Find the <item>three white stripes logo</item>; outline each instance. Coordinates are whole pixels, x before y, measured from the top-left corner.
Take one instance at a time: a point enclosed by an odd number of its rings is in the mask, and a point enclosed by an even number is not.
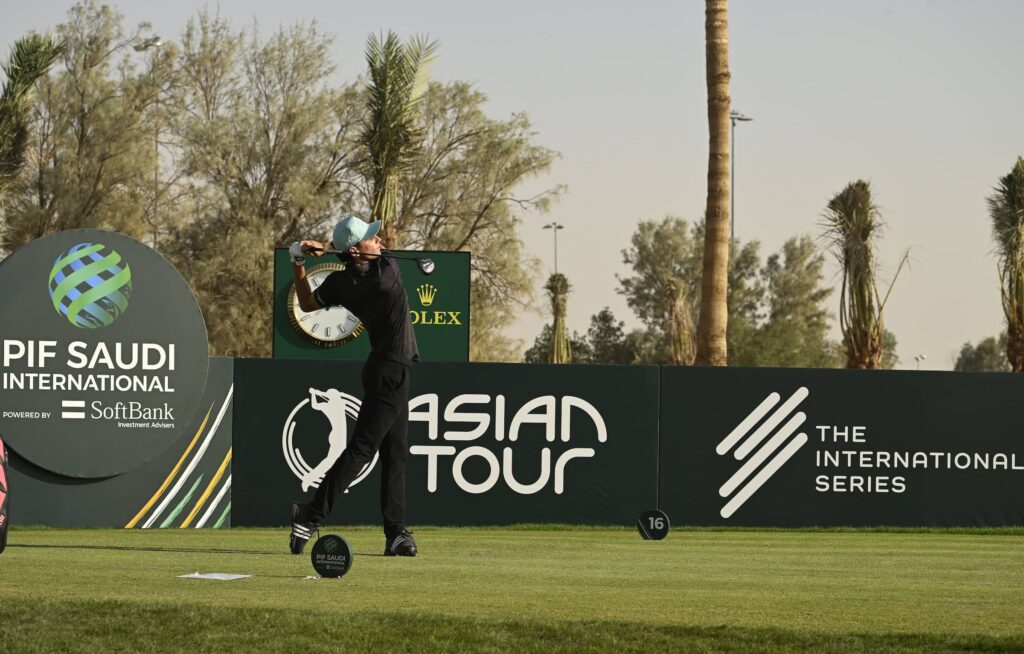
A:
[[[62,412],[61,415],[62,419],[85,419],[85,411],[68,411],[67,409],[85,409],[85,401],[77,400],[62,400],[61,404],[62,408]]]
[[[773,408],[779,403],[781,396],[774,392],[767,396],[716,448],[717,455],[725,455],[742,440],[733,455],[737,461],[748,460],[718,490],[722,498],[731,497],[721,510],[721,517],[728,519],[808,441],[807,435],[801,432],[788,441],[806,420],[806,415],[802,412],[792,413],[802,401],[810,395],[807,387],[801,387],[779,407],[772,412]],[[766,442],[747,460],[748,455],[767,438]],[[748,432],[760,423],[758,427],[747,437]],[[775,431],[785,419],[785,424]],[[767,459],[767,464],[761,467]]]

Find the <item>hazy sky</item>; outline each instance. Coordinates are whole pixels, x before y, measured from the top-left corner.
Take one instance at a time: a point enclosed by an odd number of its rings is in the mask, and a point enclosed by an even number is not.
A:
[[[764,258],[790,236],[820,233],[819,218],[829,197],[851,180],[869,178],[888,226],[879,252],[885,279],[892,274],[902,251],[910,247],[913,266],[900,277],[887,310],[887,326],[898,336],[901,367],[914,368],[914,355],[926,355],[921,369],[949,369],[961,344],[997,334],[1003,323],[985,197],[1024,151],[1024,89],[1019,68],[1024,59],[1024,3],[1019,0],[735,0],[729,4],[733,107],[755,119],[737,127],[736,236],[760,241]],[[570,191],[548,216],[525,216],[522,234],[528,253],[541,258],[538,285],[552,270],[552,237],[540,226],[554,219],[566,226],[559,236],[559,268],[574,285],[569,304],[569,328],[585,332],[591,315],[607,305],[631,327],[638,324],[617,290],[616,276],[629,274],[620,256],[638,221],[673,214],[691,220],[701,217],[706,201],[707,134],[703,2],[650,0],[604,3],[534,0],[501,3],[457,0],[366,2],[227,0],[221,2],[125,0],[115,3],[129,26],[148,20],[165,39],[174,39],[194,11],[207,5],[243,28],[256,17],[266,33],[279,25],[314,19],[333,36],[339,81],[352,79],[362,69],[364,40],[370,32],[392,29],[404,36],[424,32],[442,42],[434,78],[470,80],[489,96],[488,113],[498,119],[525,110],[535,125],[536,141],[563,155],[550,174],[530,188],[567,184]],[[62,21],[71,2],[2,0],[0,48],[30,29],[45,30]],[[547,316],[526,314],[511,333],[529,345]],[[828,282],[839,284],[830,260]]]

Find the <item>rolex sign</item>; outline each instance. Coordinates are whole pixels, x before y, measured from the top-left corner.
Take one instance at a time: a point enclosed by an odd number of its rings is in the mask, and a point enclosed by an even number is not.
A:
[[[470,284],[470,252],[395,251],[402,256],[431,258],[435,264],[433,271],[428,277],[412,260],[395,259],[400,268],[409,306],[410,316],[422,361],[449,362],[466,362],[469,357]],[[305,313],[299,307],[294,289],[292,268],[286,248],[275,250],[274,339],[273,357],[278,358],[307,358],[349,360],[364,360],[369,352],[369,337],[359,319],[342,307],[333,307]],[[307,278],[314,289],[333,272],[344,269],[344,264],[332,255],[306,258]]]

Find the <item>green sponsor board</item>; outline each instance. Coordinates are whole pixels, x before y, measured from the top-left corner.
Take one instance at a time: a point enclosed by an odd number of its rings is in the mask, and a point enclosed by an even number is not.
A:
[[[466,363],[425,363],[412,366],[407,463],[407,518],[410,524],[477,525],[525,523],[632,524],[640,513],[657,505],[659,368],[652,366],[580,366]],[[235,497],[231,523],[240,526],[273,526],[287,523],[289,501],[311,497],[325,474],[352,437],[363,396],[358,362],[239,359],[235,363]],[[372,524],[380,522],[379,498],[382,463],[376,456],[355,480],[328,519],[327,524]],[[332,401],[313,406],[312,395],[329,396]]]
[[[772,527],[869,527],[876,526],[951,527],[1014,526],[1024,524],[1024,453],[1016,408],[1024,391],[1024,382],[1019,375],[996,373],[782,369],[704,368],[665,366],[661,368],[660,457],[660,506],[675,524]]]
[[[396,251],[395,254],[432,259],[435,265],[432,275],[425,275],[413,260],[397,259],[408,298],[410,313],[422,361],[469,361],[470,281],[470,252]],[[344,360],[365,360],[370,351],[369,338],[359,320],[342,307],[334,307],[307,314],[298,308],[295,298],[292,265],[286,248],[277,248],[275,252],[273,334],[273,358],[306,358]],[[344,265],[333,254],[320,257],[306,257],[306,267],[311,286],[315,288],[332,272],[343,269]]]
[[[159,528],[217,528],[230,526],[232,494],[232,405],[233,359],[213,357],[209,359],[209,372],[196,414],[188,420],[180,437],[162,452],[138,467],[104,479],[84,479],[62,475],[40,467],[12,448],[9,472],[11,480],[13,517],[18,524],[70,527]]]
[[[0,403],[0,432],[11,449],[40,468],[68,477],[103,478],[131,470],[154,458],[182,436],[200,404],[208,369],[207,331],[197,300],[181,275],[157,252],[125,235],[90,229],[64,231],[32,241],[0,262]]]

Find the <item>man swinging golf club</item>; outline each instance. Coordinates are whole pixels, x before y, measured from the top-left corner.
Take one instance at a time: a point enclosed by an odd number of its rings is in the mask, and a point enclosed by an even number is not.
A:
[[[371,351],[362,370],[363,399],[355,427],[342,454],[326,473],[311,502],[291,504],[290,552],[300,554],[316,529],[331,512],[334,504],[379,449],[381,456],[381,504],[387,556],[416,556],[417,548],[413,536],[405,527],[405,476],[407,452],[408,404],[411,364],[419,360],[405,289],[397,263],[382,254],[382,242],[378,234],[380,221],[368,223],[355,216],[348,216],[334,227],[332,247],[310,240],[295,242],[289,247],[299,305],[306,312],[334,306],[343,306],[361,320],[368,329]],[[326,249],[341,250],[346,269],[331,273],[314,293],[307,282],[304,265],[305,255],[321,256]]]

